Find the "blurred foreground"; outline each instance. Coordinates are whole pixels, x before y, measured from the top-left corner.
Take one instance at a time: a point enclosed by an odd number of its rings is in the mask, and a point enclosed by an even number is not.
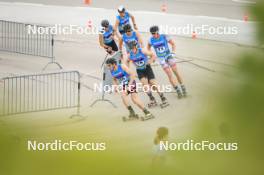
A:
[[[34,132],[14,132],[13,128],[22,126],[10,125],[0,120],[0,153],[1,157],[0,166],[0,174],[7,175],[47,175],[70,174],[115,175],[120,174],[133,175],[164,174],[168,175],[181,174],[212,174],[216,175],[221,174],[259,175],[264,173],[263,166],[263,150],[264,144],[263,137],[264,109],[263,111],[264,97],[264,58],[264,52],[262,48],[257,53],[241,53],[241,57],[237,63],[237,67],[236,71],[230,72],[230,76],[236,77],[236,81],[225,80],[227,81],[215,82],[222,88],[208,93],[214,95],[214,99],[205,113],[200,113],[201,117],[197,120],[193,121],[193,133],[181,139],[208,140],[222,142],[238,142],[239,146],[239,150],[234,152],[185,152],[183,151],[167,152],[164,159],[153,165],[152,159],[153,155],[150,150],[146,152],[147,149],[143,148],[139,150],[133,149],[140,145],[141,135],[134,138],[106,139],[101,135],[94,137],[92,133],[85,133],[85,127],[82,133],[77,132],[70,127],[66,130],[62,130],[54,128],[43,136],[41,129]],[[108,145],[108,150],[104,152],[30,152],[26,151],[26,142],[20,140],[23,138],[38,138],[41,134],[43,141],[48,140],[51,138],[59,138],[68,140],[70,136],[79,135],[73,139],[86,142],[81,135],[91,134],[89,141],[106,141]],[[259,21],[264,21],[264,2],[251,10]],[[259,23],[259,42],[264,44],[264,27],[263,23]],[[170,137],[170,135],[175,135],[175,133],[169,131],[169,140],[175,142],[180,141]],[[138,132],[136,129],[129,132]],[[96,128],[98,126],[88,126]],[[152,134],[154,139],[155,133]],[[150,145],[152,140],[149,139]]]

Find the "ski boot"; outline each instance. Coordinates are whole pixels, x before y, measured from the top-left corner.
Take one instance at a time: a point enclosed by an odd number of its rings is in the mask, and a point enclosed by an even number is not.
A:
[[[143,121],[155,118],[154,115],[152,115],[149,111],[145,109],[144,111],[145,115],[144,117],[140,117],[140,120]]]
[[[180,89],[177,89],[176,92],[179,100],[180,99],[184,96],[183,95]]]
[[[150,103],[148,103],[148,108],[153,108],[159,105],[158,104],[156,101],[154,97],[151,97]]]
[[[139,116],[138,115],[134,113],[135,114],[130,113],[128,117],[122,117],[122,119],[125,123],[127,121],[138,120],[139,118]]]
[[[165,108],[165,107],[169,106],[169,104],[166,98],[163,96],[162,98],[161,96],[162,103],[160,105],[161,108]]]
[[[187,92],[185,86],[181,86],[183,97],[187,97]]]

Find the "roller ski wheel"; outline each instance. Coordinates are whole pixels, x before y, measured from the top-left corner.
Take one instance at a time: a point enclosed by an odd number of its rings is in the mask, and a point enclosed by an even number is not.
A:
[[[144,117],[140,117],[140,120],[143,121],[149,120],[155,118],[154,115],[150,114],[145,115]]]
[[[138,120],[139,118],[139,117],[136,113],[134,116],[124,117],[122,117],[122,119],[124,122],[129,121]]]
[[[148,104],[148,108],[153,108],[158,106],[158,103],[156,101],[152,101]]]
[[[168,102],[164,102],[160,104],[160,106],[162,109],[168,107],[170,104]]]
[[[160,106],[161,108],[165,108],[165,107],[169,106],[169,104],[166,98],[167,97],[162,96],[164,97],[161,97],[162,104],[161,102]]]
[[[187,96],[187,92],[185,91],[184,90],[182,94],[185,99]]]
[[[183,97],[184,97],[188,96],[187,95],[186,87],[183,85],[181,87],[182,92],[181,90]]]
[[[180,99],[184,96],[183,95],[180,91],[177,91],[177,98]]]

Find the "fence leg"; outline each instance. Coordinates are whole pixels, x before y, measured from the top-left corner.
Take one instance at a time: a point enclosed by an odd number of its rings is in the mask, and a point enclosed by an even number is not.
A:
[[[91,107],[93,107],[96,103],[101,102],[107,102],[111,104],[114,108],[117,108],[117,106],[111,101],[107,99],[105,99],[105,92],[106,91],[102,90],[102,94],[101,99],[98,99],[93,102],[90,106]],[[105,81],[105,78],[106,74],[104,71],[103,76],[103,81]]]
[[[107,102],[113,106],[114,108],[118,108],[117,107],[113,102],[109,100],[104,98],[104,92],[103,90],[101,99],[98,99],[93,102],[90,106],[91,107],[93,107],[96,103],[101,102]]]
[[[63,67],[57,62],[56,61],[54,54],[54,36],[52,35],[51,45],[52,47],[52,54],[51,52],[52,57],[50,62],[41,70],[44,71],[45,71],[48,66],[52,64],[54,64],[58,66],[60,68],[58,69],[63,69]]]
[[[80,95],[81,89],[80,75],[78,75],[78,101],[77,110],[76,114],[71,115],[70,117],[71,119],[77,117],[83,119],[85,119],[85,116],[82,116],[80,113],[80,106],[81,108],[80,101],[80,97],[81,93]]]
[[[58,66],[60,68],[58,69],[63,69],[63,68],[57,61],[56,63],[54,56],[51,61],[41,70],[44,71],[45,71],[49,65],[54,64]]]

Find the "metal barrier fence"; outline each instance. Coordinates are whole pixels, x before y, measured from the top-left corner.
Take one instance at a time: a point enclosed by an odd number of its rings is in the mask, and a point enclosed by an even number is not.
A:
[[[43,26],[32,24],[19,23],[15,22],[0,20],[0,50],[3,51],[13,52],[18,53],[30,55],[46,57],[53,58],[54,56],[54,35],[50,33],[50,28],[47,26]],[[42,31],[41,33],[34,31]],[[28,32],[31,31],[30,33]]]
[[[0,83],[0,101],[1,105],[0,106],[0,116],[4,116],[25,113],[31,112],[46,111],[58,109],[69,108],[77,108],[77,112],[76,116],[80,114],[80,75],[78,71],[66,71],[68,72],[45,73],[33,75],[27,75],[8,77],[2,79]]]

